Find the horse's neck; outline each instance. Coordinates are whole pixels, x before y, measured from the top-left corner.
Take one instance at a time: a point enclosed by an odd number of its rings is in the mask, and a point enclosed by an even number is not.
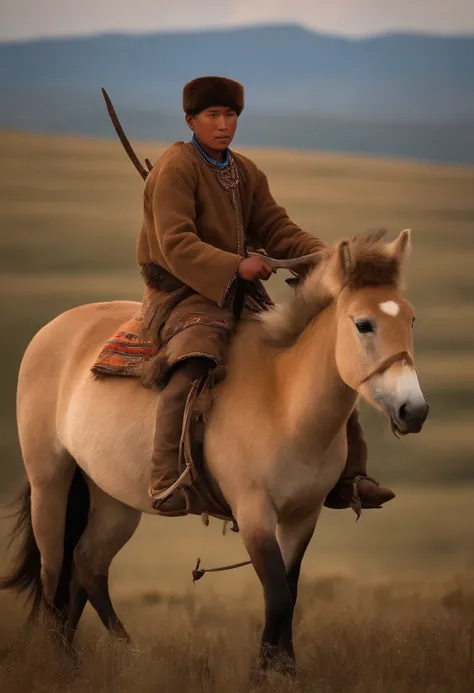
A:
[[[335,357],[336,333],[335,310],[330,306],[313,320],[300,337],[295,345],[282,353],[274,347],[266,344],[261,323],[253,321],[242,323],[229,352],[228,373],[224,382],[216,388],[216,403],[220,400],[222,407],[217,404],[219,426],[223,426],[224,419],[239,421],[241,411],[251,411],[254,425],[262,430],[271,430],[273,440],[280,439],[299,448],[316,447],[320,450],[328,448],[343,428],[357,400],[357,394],[342,381],[338,372]]]
[[[291,437],[303,445],[316,444],[324,448],[330,445],[345,424],[357,401],[357,394],[342,381],[337,368],[335,354],[337,331],[335,306],[331,306],[314,319],[301,335],[296,344],[279,357],[276,365],[278,372],[279,390],[286,413],[286,419]]]

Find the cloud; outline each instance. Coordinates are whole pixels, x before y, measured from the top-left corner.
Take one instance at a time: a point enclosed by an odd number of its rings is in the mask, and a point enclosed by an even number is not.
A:
[[[377,0],[333,0],[329,2],[317,2],[310,0],[241,0],[233,4],[232,19],[233,23],[272,21],[303,21],[312,28],[330,32],[357,35],[395,30],[423,30],[441,33],[460,32],[474,32],[474,2],[470,0],[453,0],[449,3],[444,0]]]

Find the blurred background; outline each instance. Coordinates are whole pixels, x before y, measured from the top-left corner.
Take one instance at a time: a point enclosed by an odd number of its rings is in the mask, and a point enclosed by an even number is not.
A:
[[[474,432],[473,409],[474,379],[474,5],[470,2],[334,0],[330,3],[232,0],[114,2],[43,0],[2,1],[0,33],[0,241],[2,349],[0,364],[0,494],[11,499],[24,478],[16,431],[15,398],[17,372],[25,347],[38,329],[61,312],[85,302],[141,298],[142,284],[135,258],[136,235],[141,221],[142,182],[113,132],[99,88],[106,87],[138,155],[155,161],[169,142],[190,137],[181,112],[181,91],[185,81],[204,74],[226,75],[244,82],[247,99],[234,146],[254,159],[268,175],[274,195],[300,225],[329,242],[385,226],[393,237],[404,227],[413,229],[413,255],[409,266],[407,295],[416,308],[415,348],[420,380],[432,410],[423,432],[399,441],[392,436],[388,421],[364,408],[363,419],[369,445],[370,473],[395,490],[398,497],[381,511],[366,511],[356,526],[352,512],[325,510],[303,568],[307,579],[336,574],[364,580],[416,576],[426,581],[462,574],[474,566]],[[145,518],[135,537],[117,559],[111,574],[116,595],[145,594],[187,592],[196,555],[207,565],[240,560],[244,555],[238,536],[222,537],[220,522],[204,529],[198,517],[173,520]],[[199,590],[232,592],[257,583],[254,574],[247,570],[205,579]],[[284,273],[271,280],[270,291],[277,301],[288,293]],[[0,568],[6,565],[4,540],[0,546]],[[168,560],[157,568],[165,544]],[[10,524],[2,519],[0,532],[5,536]]]

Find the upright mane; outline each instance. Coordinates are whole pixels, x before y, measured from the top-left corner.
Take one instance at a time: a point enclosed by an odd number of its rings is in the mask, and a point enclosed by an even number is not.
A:
[[[394,243],[387,243],[385,239],[387,233],[387,229],[381,229],[342,242],[321,252],[321,260],[289,298],[262,314],[261,319],[263,323],[266,342],[275,346],[288,347],[292,345],[312,320],[335,300],[344,287],[358,289],[369,286],[389,285],[398,286],[400,281],[400,257],[394,248]]]
[[[382,229],[355,237],[348,242],[351,264],[345,283],[352,288],[362,288],[368,286],[393,285],[397,287],[400,279],[400,266],[398,257],[393,254],[391,244],[386,242],[387,229]]]

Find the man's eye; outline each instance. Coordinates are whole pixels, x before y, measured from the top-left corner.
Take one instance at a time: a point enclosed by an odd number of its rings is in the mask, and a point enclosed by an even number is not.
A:
[[[372,322],[368,320],[360,320],[355,323],[357,329],[361,334],[365,334],[369,333],[374,332],[374,326]]]

